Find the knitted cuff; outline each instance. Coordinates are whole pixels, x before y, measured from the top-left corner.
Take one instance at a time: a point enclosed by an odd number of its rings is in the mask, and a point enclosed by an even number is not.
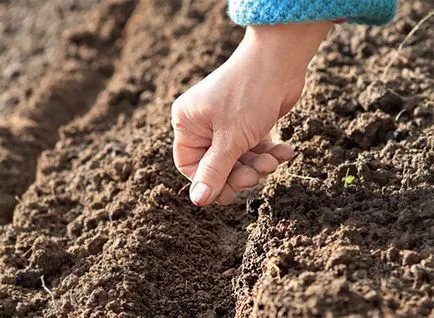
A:
[[[344,19],[350,23],[354,23],[374,25],[380,25],[385,24],[392,20],[395,15],[397,8],[397,0],[331,0],[327,1],[323,0],[229,0],[228,11],[230,17],[236,24],[244,26],[254,24],[275,24],[296,23],[309,21],[338,20]]]

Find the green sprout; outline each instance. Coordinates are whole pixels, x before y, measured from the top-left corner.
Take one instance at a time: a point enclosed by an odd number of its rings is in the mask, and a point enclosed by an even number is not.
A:
[[[343,178],[344,184],[344,186],[345,188],[355,183],[353,182],[355,181],[356,177],[352,175],[349,175],[349,169],[348,167],[346,174],[347,175]]]

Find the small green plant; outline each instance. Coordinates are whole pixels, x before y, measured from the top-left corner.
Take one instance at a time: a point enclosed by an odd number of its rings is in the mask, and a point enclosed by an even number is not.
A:
[[[345,177],[344,180],[344,186],[346,187],[353,184],[356,178],[355,176],[349,175]]]
[[[353,184],[354,184],[354,182],[356,178],[355,176],[351,175],[349,175],[349,169],[348,167],[346,174],[347,175],[343,178],[344,186],[345,188]]]

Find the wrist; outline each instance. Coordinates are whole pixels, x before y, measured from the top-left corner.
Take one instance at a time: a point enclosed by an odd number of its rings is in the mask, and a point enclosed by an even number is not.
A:
[[[243,42],[259,50],[264,57],[284,68],[287,66],[291,69],[297,66],[301,68],[299,72],[305,72],[306,68],[310,61],[316,53],[321,43],[335,23],[328,21],[322,21],[320,22],[307,22],[295,24],[295,23],[275,25],[252,25],[247,27]]]
[[[272,25],[249,25],[246,29],[246,37],[250,38],[254,38],[261,41],[266,41],[270,42],[283,40],[285,39],[290,42],[293,41],[301,41],[309,38],[314,40],[319,38],[323,39],[334,25],[333,21],[318,21],[314,22],[293,23]]]

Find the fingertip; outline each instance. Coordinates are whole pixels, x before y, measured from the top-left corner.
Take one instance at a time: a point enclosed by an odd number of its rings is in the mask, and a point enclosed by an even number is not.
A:
[[[280,164],[287,161],[291,160],[293,158],[294,154],[292,147],[286,144],[282,143],[277,145],[270,150],[269,153],[277,159],[279,163]]]
[[[273,155],[266,153],[264,153],[259,155],[253,160],[252,165],[255,170],[262,176],[269,174],[276,170],[279,164],[279,162],[277,158],[276,159]]]
[[[222,190],[222,191],[215,201],[216,204],[223,206],[229,205],[234,202],[236,195],[236,194],[232,188],[229,184],[225,184],[225,185]]]
[[[233,154],[226,151],[221,147],[219,143],[214,143],[207,151],[200,161],[196,170],[193,181],[193,188],[191,194],[191,198],[194,203],[199,206],[206,206],[213,203],[221,192],[233,167],[237,160]],[[194,186],[198,184],[200,186],[196,189]]]
[[[255,186],[259,183],[260,176],[256,170],[248,165],[238,164],[233,170],[229,176],[227,182],[232,188],[235,192],[239,192],[245,189],[251,188]]]
[[[208,202],[210,197],[212,193],[212,188],[208,185],[202,182],[196,182],[190,189],[190,198],[193,204],[197,205],[198,206],[204,206],[209,204]]]

